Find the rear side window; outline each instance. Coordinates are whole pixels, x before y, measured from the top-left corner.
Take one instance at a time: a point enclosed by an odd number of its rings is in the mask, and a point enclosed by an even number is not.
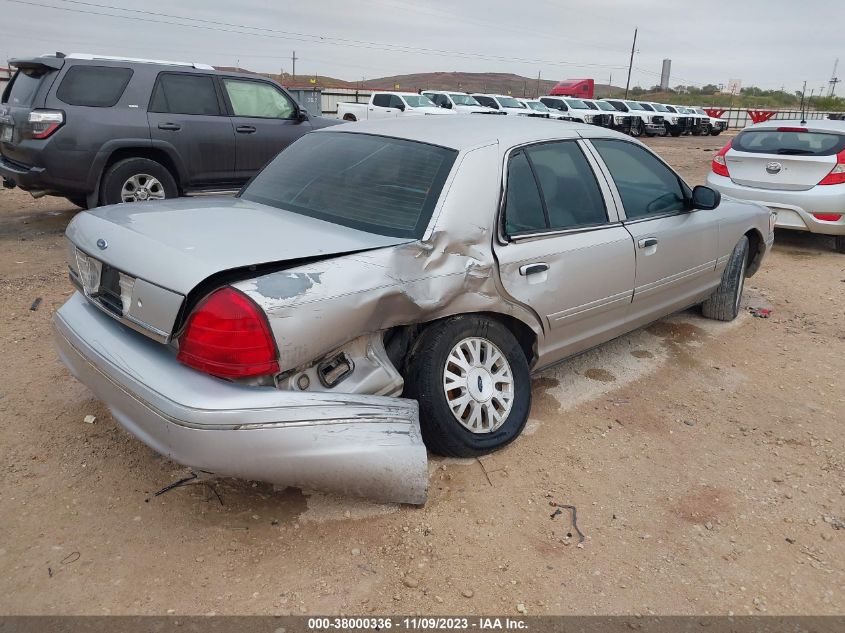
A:
[[[520,151],[509,161],[505,217],[505,225],[508,235],[537,231],[572,229],[599,225],[607,222],[606,206],[594,173],[579,146],[573,140],[531,146]]]
[[[213,78],[209,76],[177,73],[162,73],[158,77],[149,108],[153,112],[195,115],[220,115],[220,109]]]
[[[373,98],[373,105],[377,107],[389,107],[391,99],[390,100],[391,95],[383,94],[376,94]]]
[[[13,106],[28,106],[32,105],[37,91],[46,73],[27,74],[18,70],[12,78],[10,83],[6,88],[3,93],[2,103],[6,103]]]
[[[419,142],[353,133],[320,132],[303,136],[276,157],[242,192],[241,197],[280,209],[280,213],[292,212],[360,230],[383,235],[416,239],[422,238],[444,184],[457,155],[457,151]]]
[[[70,68],[63,77],[56,94],[57,98],[65,103],[75,106],[104,107],[112,107],[119,101],[134,72],[130,68],[78,65]]]
[[[845,135],[822,133],[818,132],[780,131],[776,129],[745,130],[736,136],[731,145],[732,149],[743,152],[773,154],[790,155],[825,156],[837,154],[845,148]]]

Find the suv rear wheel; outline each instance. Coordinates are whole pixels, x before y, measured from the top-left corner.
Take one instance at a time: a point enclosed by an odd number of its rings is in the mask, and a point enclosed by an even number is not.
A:
[[[101,190],[101,200],[103,204],[117,204],[123,202],[138,202],[167,199],[178,197],[178,190],[175,180],[170,172],[162,164],[150,159],[137,157],[120,160],[110,167],[105,173]]]

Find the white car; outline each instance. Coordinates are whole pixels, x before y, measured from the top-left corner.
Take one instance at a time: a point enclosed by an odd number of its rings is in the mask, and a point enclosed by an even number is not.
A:
[[[703,115],[708,117],[710,125],[710,135],[717,136],[728,127],[728,121],[725,119],[708,115],[704,109],[700,107],[690,107],[689,109],[698,114]]]
[[[505,114],[523,116],[531,116],[532,113],[527,106],[512,96],[493,94],[474,93],[472,95],[481,105],[486,106]]]
[[[835,249],[845,254],[845,122],[826,120],[799,121],[777,120],[749,126],[726,144],[713,159],[706,184],[732,198],[753,201],[770,207],[776,214],[775,227],[835,236]]]
[[[604,98],[603,100],[613,105],[616,109],[633,115],[639,119],[631,128],[631,135],[637,137],[643,134],[650,136],[656,136],[665,132],[664,123],[664,115],[651,111],[644,107],[638,101]]]
[[[552,117],[552,111],[544,104],[538,100],[519,98],[521,99],[517,99],[533,112],[529,115],[536,118],[554,118],[556,119],[561,118],[556,112]]]
[[[402,116],[437,115],[455,115],[454,111],[449,110],[438,107],[427,97],[417,93],[401,92],[377,92],[372,94],[368,102],[364,103],[343,102],[338,104],[337,113],[338,118],[348,122],[389,118],[396,118]]]
[[[473,97],[467,93],[460,92],[432,91],[423,91],[422,95],[427,97],[438,107],[453,111],[458,114],[501,114],[493,108],[483,106]]]
[[[606,117],[602,123],[602,127],[607,127],[630,135],[635,116],[621,112],[612,105],[606,101],[591,99],[579,99],[590,108],[601,111]]]

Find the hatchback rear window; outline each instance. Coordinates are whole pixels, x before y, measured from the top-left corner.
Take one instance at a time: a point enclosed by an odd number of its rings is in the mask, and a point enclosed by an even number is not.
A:
[[[732,149],[743,152],[784,155],[828,156],[836,154],[845,149],[845,135],[833,134],[818,132],[782,131],[775,129],[757,129],[743,131],[732,141]]]
[[[131,69],[127,68],[100,66],[77,65],[70,68],[65,75],[60,84],[56,94],[57,98],[67,104],[75,106],[102,107],[112,107],[119,101],[133,73]]]
[[[5,88],[2,97],[2,103],[6,103],[13,106],[31,106],[43,78],[49,73],[26,73],[19,71],[12,77],[10,85]]]
[[[457,156],[457,151],[418,142],[361,134],[322,132],[304,136],[278,155],[241,193],[242,198],[363,231],[395,237],[421,238],[427,226],[447,176]]]

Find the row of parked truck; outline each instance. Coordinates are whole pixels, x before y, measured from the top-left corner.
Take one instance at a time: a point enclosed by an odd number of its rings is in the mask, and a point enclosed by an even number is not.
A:
[[[417,93],[401,92],[375,92],[366,103],[339,103],[337,114],[339,119],[350,121],[420,115],[444,115],[467,114],[513,115],[580,122],[617,130],[633,136],[684,135],[718,135],[727,128],[727,120],[710,116],[701,108],[612,98],[590,99],[550,95],[532,99],[517,98],[508,95],[426,90]]]

